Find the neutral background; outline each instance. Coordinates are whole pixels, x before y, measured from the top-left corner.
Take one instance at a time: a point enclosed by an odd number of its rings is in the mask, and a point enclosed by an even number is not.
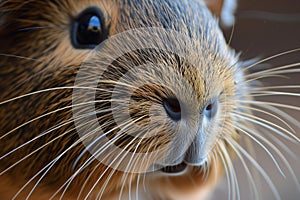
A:
[[[266,57],[289,50],[300,48],[300,0],[239,0],[238,10],[236,14],[236,22],[232,37],[231,46],[239,52],[242,52],[242,58],[247,59],[255,57]],[[272,161],[262,149],[255,145],[256,152],[258,157],[257,160],[268,173],[275,184],[283,200],[300,200],[300,192],[292,180],[288,170],[280,160],[278,156],[276,157],[279,161],[286,176],[286,179],[279,173]],[[235,166],[238,177],[241,194],[241,200],[253,199],[250,191],[245,172],[242,168],[240,163],[236,161]],[[284,153],[294,170],[299,181],[300,179],[300,144],[294,144],[283,139],[281,139],[295,154],[294,158],[288,154]],[[268,61],[273,67],[293,63],[300,62],[300,51],[295,53],[283,56],[277,59]],[[266,79],[265,84],[270,85],[274,84],[279,85],[289,84],[300,85],[300,73],[296,74],[292,74],[289,79],[279,78]],[[264,99],[268,101],[283,102],[287,104],[296,105],[300,107],[300,97],[295,97],[277,96]],[[262,195],[261,200],[270,200],[275,199],[266,183],[262,178],[261,185],[256,184]],[[213,199],[220,200],[227,199],[227,189],[226,180],[223,180],[219,188],[215,191]],[[300,111],[285,110],[295,118],[300,120]],[[226,39],[230,38],[231,29],[225,31]],[[300,129],[294,126],[297,136],[300,137]],[[296,89],[292,91],[300,94],[300,89]]]

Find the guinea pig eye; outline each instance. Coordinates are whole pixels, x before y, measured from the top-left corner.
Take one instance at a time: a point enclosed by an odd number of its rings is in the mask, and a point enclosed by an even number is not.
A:
[[[72,30],[71,37],[72,35],[72,42],[74,47],[80,49],[92,49],[106,39],[108,35],[108,31],[105,29],[104,18],[104,17],[101,11],[97,8],[92,7],[94,8],[89,8],[84,11],[74,20]]]

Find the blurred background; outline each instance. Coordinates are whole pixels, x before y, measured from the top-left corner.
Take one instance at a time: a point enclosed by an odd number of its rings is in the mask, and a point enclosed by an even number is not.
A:
[[[231,29],[225,30],[225,36],[229,42],[231,34],[232,36],[231,45],[237,52],[241,52],[241,58],[245,60],[257,57],[263,58],[294,49],[300,48],[300,0],[239,0],[236,15],[236,23],[233,30]],[[258,145],[254,145],[258,162],[266,171],[274,183],[280,195],[283,200],[300,200],[300,192],[288,169],[276,153],[272,151],[286,177],[282,176],[267,153]],[[300,181],[300,144],[291,142],[279,136],[275,136],[284,144],[276,144],[281,150],[291,165],[295,173],[296,179]],[[255,199],[251,192],[245,171],[240,161],[236,158],[234,166],[238,177],[241,195],[241,200]],[[300,73],[288,74],[289,78],[282,78],[278,77],[263,79],[264,85],[300,85]],[[271,65],[264,67],[274,67],[294,63],[300,63],[300,51],[292,53],[266,62]],[[263,178],[258,179],[255,170],[251,173],[256,177],[256,182],[260,182],[257,186],[262,200],[270,200],[275,199],[272,191],[266,182]],[[264,101],[279,102],[300,107],[300,97],[276,96],[258,98]],[[213,195],[213,200],[223,200],[227,199],[227,183],[225,177],[222,182]],[[282,109],[294,118],[300,121],[300,111],[295,111],[288,109]],[[298,123],[293,126],[296,136],[300,137],[300,124]],[[291,90],[281,90],[300,94],[300,88]],[[284,151],[284,145],[290,148],[294,154]],[[247,161],[249,167],[254,166]],[[300,69],[300,65],[296,68]],[[267,116],[259,116],[267,118]]]

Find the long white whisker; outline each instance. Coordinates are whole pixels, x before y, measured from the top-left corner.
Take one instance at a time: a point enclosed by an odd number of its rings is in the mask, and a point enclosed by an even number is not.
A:
[[[104,192],[104,190],[108,184],[115,170],[110,173],[108,178],[105,182],[100,191],[98,195],[99,198],[101,198]],[[117,165],[118,167],[121,164],[122,160],[127,154],[123,155],[124,156],[120,159],[118,158],[124,150],[111,161],[112,164],[109,165],[108,168],[112,168],[110,167],[114,164],[113,163],[117,161]],[[90,191],[86,196],[85,199],[86,199],[90,196],[92,191],[94,190],[96,186],[99,182],[102,179],[100,178],[99,177],[93,186]],[[136,119],[124,126],[123,129],[125,129],[138,121],[144,118],[146,116],[142,116],[142,117]],[[133,140],[126,145],[125,149],[131,145],[133,141]],[[99,152],[97,152],[97,155],[103,154],[102,153],[103,151]],[[117,133],[117,136],[114,138],[118,138],[119,137]],[[118,159],[120,160],[118,162],[117,159],[118,161]],[[111,151],[110,153],[112,153]],[[97,157],[99,156],[95,156]]]
[[[89,116],[94,115],[94,113],[90,113],[92,114],[86,114],[79,117],[74,118],[65,121],[55,126],[49,130],[46,131],[42,133],[30,140],[17,147],[0,157],[0,161],[1,160],[15,152],[20,149],[28,145],[38,139],[62,127],[72,123],[74,119],[77,120],[85,118]],[[114,109],[108,109],[106,110],[102,110],[100,113],[98,110],[97,114],[104,112],[110,111]],[[51,140],[52,142],[59,138],[64,135],[62,135],[59,137],[54,138],[56,139]],[[48,142],[49,145],[51,142]],[[70,130],[74,130],[74,127],[73,129]]]
[[[279,146],[288,154],[295,160],[299,159],[298,155],[295,154],[286,144],[276,137],[271,137],[272,140]],[[271,132],[267,130],[264,131],[268,132],[268,134],[272,136]]]
[[[234,167],[231,161],[231,159],[226,147],[224,143],[223,142],[220,146],[220,147],[222,150],[227,161],[229,167],[229,171],[232,178],[232,182],[233,186],[232,188],[234,189],[233,191],[234,197],[233,195],[234,199],[238,198],[236,199],[240,200],[240,196],[239,185],[236,175]]]
[[[134,149],[134,151],[133,151],[129,161],[128,162],[126,167],[125,172],[129,171],[130,165],[131,165],[135,166],[133,162],[132,164],[133,158],[134,156],[138,149],[138,148],[140,145],[142,141],[141,138],[138,143]],[[123,174],[122,178],[123,182],[120,193],[119,198],[123,197],[122,196],[123,191],[125,184],[127,178],[129,174],[128,173],[124,173],[126,174]],[[131,197],[131,184],[129,184],[129,200]],[[130,177],[130,183],[132,182],[133,174],[133,172]],[[135,137],[139,137],[142,133],[140,133]],[[135,170],[135,167],[134,168]]]
[[[277,161],[273,155],[268,149],[267,147],[254,137],[252,135],[253,133],[253,131],[251,132],[252,134],[250,134],[247,130],[246,132],[247,128],[246,130],[241,128],[239,128],[243,126],[241,125],[237,126],[231,123],[230,125],[234,127],[237,130],[241,132],[258,144],[259,146],[265,150],[265,151],[270,157],[278,170],[282,175],[282,176],[286,177]],[[255,136],[259,137],[258,133],[257,135],[256,133]]]
[[[127,173],[128,169],[127,167],[131,164],[132,156],[135,156],[133,155],[132,154],[130,161],[129,161],[125,170],[126,173],[124,174],[122,178],[123,182],[119,196],[120,199],[122,197],[122,193],[123,187],[125,184],[126,179],[129,174]],[[110,174],[110,178],[106,180],[103,186],[102,187],[102,188],[98,194],[98,198],[101,198],[103,194],[104,190],[109,182],[109,179],[110,181],[112,174],[115,172],[111,172]],[[125,150],[127,148],[134,142],[136,138],[135,139],[129,142],[125,147],[122,152],[118,155],[116,157],[112,162],[115,162],[116,160]],[[125,156],[126,158],[127,152],[126,154],[122,156],[117,164],[117,166],[119,166],[123,160],[124,158]],[[142,116],[141,119],[143,118]]]
[[[300,190],[300,184],[298,180],[297,179],[297,175],[296,177],[295,173],[287,159],[285,157],[277,147],[264,137],[251,130],[245,126],[241,125],[240,124],[241,128],[242,128],[250,133],[256,137],[260,139],[272,148],[282,160],[285,164],[285,165],[288,169],[291,174],[298,189]]]
[[[100,161],[89,174],[89,175],[86,179],[83,185],[82,186],[80,191],[79,192],[78,197],[77,195],[77,200],[80,200],[80,198],[83,194],[83,191],[87,184],[90,179],[102,164]],[[103,173],[103,176],[106,172],[106,169]]]
[[[265,74],[255,77],[251,79],[247,79],[240,83],[240,85],[251,84],[252,82],[252,84],[257,82],[259,80],[266,78],[283,78],[281,79],[286,78],[287,80],[288,76],[282,75],[284,73],[280,72],[277,72],[279,73],[275,73]],[[289,72],[292,73],[294,72]]]
[[[66,192],[66,188],[70,187],[69,186],[76,176],[88,166],[89,166],[94,159],[94,157],[92,156],[86,160],[79,169],[78,168],[69,179],[53,194],[51,198],[53,198],[64,188],[62,187],[66,187],[64,191],[63,194]],[[78,157],[75,161],[72,167],[72,169],[75,169],[75,167],[84,153],[85,153],[89,150],[85,150],[89,148],[90,148],[90,144],[88,148],[87,146],[85,149]],[[96,140],[97,142],[108,134],[119,128],[120,127],[115,127],[104,133],[99,137]],[[97,128],[85,135],[85,136],[86,137],[81,139],[85,139],[89,137],[98,132],[101,128],[99,127]],[[102,151],[107,149],[109,144],[107,144],[98,149],[95,153],[96,154]],[[91,173],[83,185],[84,186],[86,185],[87,181],[90,177],[92,175]],[[112,140],[112,142],[118,141],[116,140],[118,139],[117,137]],[[81,189],[78,196],[80,196],[81,195],[83,191]],[[126,122],[121,125],[128,123]],[[95,142],[92,143],[95,144]],[[98,166],[101,164],[97,165]]]
[[[245,108],[249,110],[257,111],[258,112],[263,113],[272,117],[278,120],[284,124],[294,133],[296,133],[296,131],[284,120],[276,115],[261,109],[253,108],[255,107],[245,106],[238,106],[241,108]]]
[[[248,180],[250,183],[252,187],[254,194],[254,196],[256,200],[260,199],[259,196],[259,194],[256,187],[255,182],[251,174],[251,172],[245,161],[243,157],[240,153],[235,147],[234,145],[230,143],[230,140],[228,141],[227,142],[235,152],[239,158],[244,168],[247,175]]]
[[[30,183],[46,169],[47,169],[44,173],[39,179],[36,183],[34,187],[32,189],[27,197],[28,200],[34,190],[41,181],[59,159],[66,153],[70,150],[77,145],[81,143],[81,140],[77,140],[77,141],[73,143],[70,147],[65,150],[56,158],[51,161],[43,168],[38,172],[25,184],[23,186],[14,197],[14,199],[27,187]],[[80,139],[86,139],[87,137],[88,136],[84,136]]]
[[[276,67],[269,69],[264,70],[252,73],[245,75],[245,78],[248,79],[250,77],[257,77],[258,75],[267,74],[271,74],[273,75],[278,73],[287,71],[288,73],[291,72],[299,72],[299,69],[289,69],[287,68],[292,68],[300,65],[300,63],[292,63],[294,64],[283,65],[285,66]],[[297,71],[294,71],[295,70]]]
[[[71,86],[69,87],[65,86],[63,87],[59,87],[49,88],[33,92],[32,92],[15,97],[1,102],[0,101],[0,105],[6,104],[13,101],[20,99],[37,94],[50,92],[55,91],[71,89],[95,90],[96,91],[108,92],[113,93],[111,92],[118,93],[115,91],[111,91],[99,88],[85,87]]]
[[[278,200],[280,200],[281,199],[279,194],[274,184],[268,175],[265,171],[250,154],[246,151],[235,141],[229,138],[228,140],[230,140],[230,144],[234,145],[238,150],[240,152],[252,163],[264,178],[268,184],[273,193],[275,198]]]
[[[254,91],[257,90],[263,90],[278,89],[299,89],[300,87],[300,85],[280,85],[276,86],[264,86],[254,87],[254,86],[248,89],[251,91],[254,90]]]
[[[300,139],[292,133],[286,129],[278,125],[263,119],[259,117],[253,116],[255,115],[250,115],[245,113],[241,113],[241,112],[236,111],[233,113],[230,114],[236,117],[241,118],[256,124],[266,128],[289,140],[292,142],[300,142]],[[277,128],[274,128],[275,126]],[[286,135],[287,133],[289,135]],[[273,125],[274,127],[272,127]],[[284,134],[285,132],[286,134]]]
[[[231,185],[232,179],[231,181],[231,176],[229,176],[229,172],[227,163],[223,155],[223,154],[222,150],[224,150],[220,148],[220,151],[218,153],[221,160],[223,164],[224,168],[227,181],[228,197],[228,198],[226,199],[231,200],[231,196],[233,196],[233,192],[231,191],[234,189],[230,189],[233,187],[231,187],[232,183]],[[221,144],[218,145],[221,146]]]
[[[55,113],[71,108],[77,107],[85,105],[97,103],[104,102],[111,102],[116,100],[99,100],[97,101],[85,102],[73,105],[66,106],[52,111],[46,113],[32,119],[16,127],[10,131],[6,133],[0,137],[0,140],[6,137],[17,130],[33,122],[48,116]]]
[[[285,112],[273,106],[265,104],[257,104],[256,106],[260,107],[273,112],[274,113],[284,118],[294,125],[298,127],[299,129],[300,127],[300,122]]]
[[[77,170],[73,174],[58,190],[52,195],[50,199],[54,198],[63,188],[64,187],[65,187],[64,191],[63,191],[61,196],[60,199],[62,199],[67,189],[78,174],[84,170],[94,159],[92,156]],[[91,132],[88,133],[90,134],[86,134],[84,138],[80,138],[83,140],[98,132],[100,128],[96,128]],[[83,183],[83,187],[84,187],[89,178],[92,174],[93,173],[91,173],[84,184]],[[87,126],[85,125],[89,123],[88,121],[87,123],[79,125],[79,128],[83,126]],[[76,167],[73,165],[72,169],[74,169]],[[79,193],[79,197],[80,195],[82,193]],[[97,167],[99,166],[98,164]],[[105,133],[104,135],[106,135]],[[77,127],[78,129],[78,126]]]
[[[14,195],[13,199],[16,199],[19,194],[36,178],[46,169],[48,168],[48,169],[42,176],[38,182],[42,181],[41,180],[45,175],[60,158],[66,153],[81,142],[81,141],[77,140],[79,141],[77,141],[71,145],[71,146],[61,153],[61,154],[51,161],[44,167],[38,172],[28,181],[27,182],[27,183],[23,185],[21,189]],[[31,196],[30,195],[26,197],[28,198],[27,199]]]
[[[56,140],[57,140],[62,137],[69,132],[75,129],[72,129],[68,131],[63,134],[60,135],[56,137],[50,141],[44,144],[30,153],[31,154],[28,154],[22,158],[18,160],[18,161],[7,168],[0,173],[0,175],[2,175],[20,163],[36,153],[40,150],[47,146]]]
[[[29,198],[32,194],[34,190],[37,186],[42,180],[48,172],[61,157],[70,150],[77,145],[81,143],[82,139],[83,140],[90,136],[88,135],[86,135],[82,137],[81,136],[81,140],[78,140],[74,143],[67,149],[60,154],[57,158],[50,162],[50,163],[53,162],[53,163],[39,179],[36,183],[34,187],[31,190],[26,200],[29,199]],[[28,183],[26,184],[22,187],[24,189],[35,177],[36,176],[40,173],[42,172],[39,172],[39,173],[35,175],[31,180],[30,178],[30,182],[26,182]],[[64,195],[63,193],[62,195]]]
[[[149,163],[151,159],[150,158],[148,159],[147,160],[148,156],[143,156],[143,158],[141,162],[140,169],[141,172],[143,166],[144,166],[150,166],[150,163]],[[138,174],[137,183],[136,198],[138,200],[139,190],[139,185],[141,176],[142,175]],[[142,179],[143,184],[143,187],[144,191],[148,191],[146,190],[145,181],[147,172],[146,174],[144,171],[143,176],[143,181]],[[150,149],[154,142],[155,148],[153,149],[156,149],[156,145],[158,144],[153,141],[150,142],[152,143],[150,143],[146,152],[150,152]],[[145,158],[146,160],[147,158],[146,163],[145,165],[143,164],[145,161]],[[154,162],[155,164],[155,161]]]
[[[154,148],[152,149],[157,149],[157,147],[158,143],[154,141],[152,141],[151,144],[150,143],[146,152],[150,152],[150,148],[152,147],[152,144]],[[143,176],[143,190],[147,192],[146,183],[146,174],[148,173],[144,173]],[[152,164],[148,162],[152,161],[151,160],[150,157],[148,160],[147,158],[149,157],[145,156],[144,155],[142,162],[142,163],[145,162],[145,159],[147,159],[146,161],[146,166],[150,166]],[[158,152],[157,150],[155,157],[154,155],[154,161],[153,163],[156,163],[156,160]],[[143,166],[142,164],[141,167]],[[152,170],[154,170],[153,168]]]
[[[123,86],[134,89],[138,89],[139,88],[132,85],[126,84],[127,83],[111,80],[99,80],[99,83],[107,83],[117,85]]]
[[[256,91],[254,92],[250,92],[251,95],[247,95],[250,96],[254,97],[265,96],[292,96],[299,97],[300,95],[299,93],[284,92],[272,91]]]
[[[97,144],[98,142],[109,134],[118,129],[119,127],[124,125],[128,123],[127,122],[123,122],[122,124],[111,129],[100,136],[88,145],[86,147],[84,151],[82,152],[81,153],[78,157],[74,162],[73,166],[71,167],[74,169],[81,158],[91,147],[95,146],[96,142]],[[116,141],[118,137],[118,135],[113,139],[111,140]],[[91,135],[93,135],[90,133],[95,133],[95,130],[88,134]],[[101,130],[101,127],[100,127],[96,129],[98,130],[97,131]],[[100,149],[102,148],[98,149],[96,153],[100,150],[102,150]],[[112,121],[111,123],[105,125],[111,125]]]
[[[280,53],[274,55],[261,60],[252,64],[245,68],[244,67],[244,71],[248,71],[251,68],[257,65],[270,60],[278,57],[292,53],[299,51],[300,51],[300,48],[296,48],[296,49],[291,50]]]

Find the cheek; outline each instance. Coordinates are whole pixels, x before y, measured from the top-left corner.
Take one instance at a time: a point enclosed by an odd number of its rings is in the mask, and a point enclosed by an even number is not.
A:
[[[90,50],[83,50],[75,49],[72,45],[70,36],[70,32],[66,26],[66,30],[60,32],[52,33],[53,36],[48,39],[52,41],[51,49],[50,47],[51,54],[47,54],[44,56],[48,57],[46,56],[52,57],[52,61],[60,63],[60,65],[71,68],[73,64],[78,65],[82,63],[85,59],[87,59],[90,52]]]

